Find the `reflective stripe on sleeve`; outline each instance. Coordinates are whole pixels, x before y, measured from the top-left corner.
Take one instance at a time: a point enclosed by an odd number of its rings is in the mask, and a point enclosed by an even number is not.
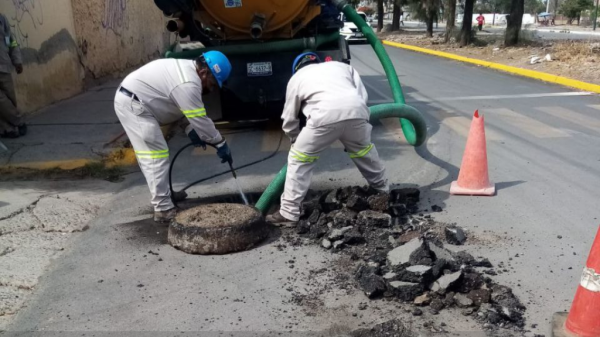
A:
[[[10,48],[14,48],[19,46],[18,42],[14,40],[13,40],[10,45]]]
[[[188,110],[184,110],[183,113],[187,118],[202,117],[206,117],[206,112],[205,108],[198,108],[200,109]]]
[[[375,145],[371,144],[370,145],[363,149],[358,152],[354,153],[349,153],[351,159],[352,158],[361,158],[367,155]]]

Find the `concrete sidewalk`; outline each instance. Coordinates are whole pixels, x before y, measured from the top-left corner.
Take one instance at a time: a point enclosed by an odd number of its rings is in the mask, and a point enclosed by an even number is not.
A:
[[[114,112],[113,104],[115,92],[121,80],[113,80],[103,85],[95,87],[75,97],[53,104],[38,111],[28,118],[29,131],[26,136],[15,139],[1,139],[8,151],[0,153],[0,168],[21,168],[48,169],[52,168],[71,169],[81,167],[89,163],[101,161],[113,151],[117,150],[126,138],[123,129]]]

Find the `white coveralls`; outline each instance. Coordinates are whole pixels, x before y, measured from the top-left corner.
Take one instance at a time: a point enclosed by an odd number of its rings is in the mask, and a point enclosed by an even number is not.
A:
[[[207,117],[202,98],[202,85],[193,60],[160,59],[152,62],[133,72],[125,78],[116,94],[114,104],[116,113],[128,136],[135,151],[138,163],[147,181],[152,197],[151,201],[156,211],[165,211],[174,207],[171,198],[168,177],[169,163],[169,149],[159,126],[172,123],[185,116],[202,140],[211,144],[216,144],[222,141],[222,136],[216,129],[212,120]],[[132,93],[135,98],[128,96],[121,91],[121,87]]]
[[[368,122],[370,115],[367,103],[368,95],[359,75],[354,68],[342,62],[327,62],[305,66],[298,71],[290,80],[287,87],[286,102],[283,113],[283,129],[293,142],[288,158],[288,166],[284,193],[282,194],[280,213],[289,220],[297,221],[301,214],[301,204],[309,188],[315,161],[319,158],[319,154],[334,142],[339,139],[363,176],[373,188],[384,191],[389,190],[384,167],[379,158],[376,148],[371,142],[371,133],[372,127]],[[301,109],[307,120],[307,124],[300,133],[298,114]]]

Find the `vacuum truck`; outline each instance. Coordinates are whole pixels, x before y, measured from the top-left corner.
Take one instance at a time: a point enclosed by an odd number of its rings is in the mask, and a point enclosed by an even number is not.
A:
[[[292,75],[292,63],[297,55],[305,51],[314,51],[325,61],[333,60],[349,63],[351,58],[348,43],[339,33],[344,24],[340,19],[340,10],[329,0],[155,0],[156,4],[168,18],[167,29],[183,38],[202,43],[203,48],[178,52],[168,51],[166,57],[192,59],[209,50],[219,50],[226,54],[232,65],[231,76],[220,92],[221,106],[223,118],[228,120],[274,118],[279,118],[284,104],[287,83]]]

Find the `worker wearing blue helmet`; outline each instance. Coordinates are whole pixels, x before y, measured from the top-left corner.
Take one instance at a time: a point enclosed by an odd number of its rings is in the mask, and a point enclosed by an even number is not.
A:
[[[162,59],[151,62],[128,75],[121,84],[116,94],[114,104],[116,113],[134,149],[138,163],[145,177],[151,193],[151,202],[154,207],[154,220],[158,222],[169,222],[177,214],[172,198],[177,201],[187,198],[184,191],[171,196],[168,177],[170,161],[167,143],[161,131],[160,126],[173,123],[185,116],[189,122],[186,132],[195,145],[206,148],[207,143],[217,148],[217,154],[222,161],[232,163],[232,155],[227,143],[216,128],[213,122],[207,115],[202,96],[223,85],[231,73],[231,64],[225,55],[218,51],[209,51],[194,60]]]
[[[367,106],[368,94],[357,71],[348,64],[332,61],[322,63],[318,55],[312,52],[307,52],[299,55],[292,64],[293,75],[287,86],[285,107],[282,114],[283,130],[293,143],[288,156],[288,164],[284,191],[281,197],[281,206],[279,211],[267,217],[268,221],[280,224],[297,222],[301,214],[301,204],[309,188],[315,163],[319,160],[321,153],[338,139],[343,145],[350,158],[373,189],[384,192],[389,190],[388,181],[385,174],[385,169],[371,140],[372,127],[369,123],[369,110]],[[306,126],[300,131],[299,113],[306,115]]]

